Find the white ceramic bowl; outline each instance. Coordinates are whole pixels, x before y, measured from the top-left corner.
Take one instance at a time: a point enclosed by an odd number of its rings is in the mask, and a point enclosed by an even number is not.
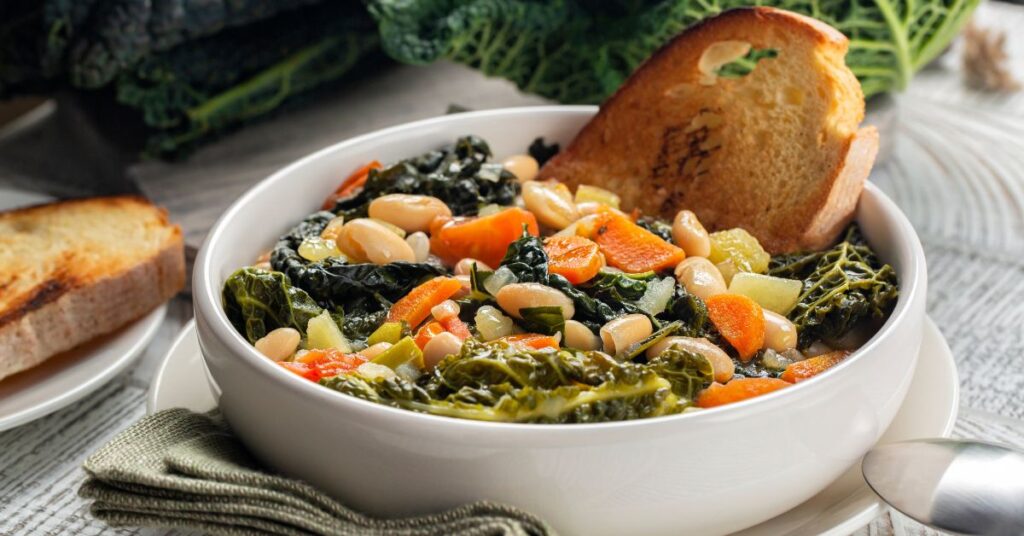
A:
[[[758,398],[702,412],[626,422],[578,425],[527,425],[486,423],[420,414],[366,402],[326,389],[289,373],[260,355],[230,324],[221,307],[221,286],[230,272],[250,263],[280,235],[317,207],[347,173],[370,160],[392,161],[433,149],[469,132],[484,137],[498,157],[522,152],[537,135],[565,144],[596,111],[596,107],[554,106],[497,110],[445,116],[378,131],[323,149],[275,173],[242,196],[213,227],[195,265],[194,294],[198,333],[206,365],[221,394],[220,407],[236,433],[260,460],[281,473],[304,479],[354,507],[373,514],[391,516],[424,513],[485,499],[519,506],[542,517],[564,534],[717,534],[738,530],[775,516],[808,499],[856,462],[887,428],[908,389],[922,335],[926,284],[925,257],[909,221],[887,197],[869,183],[858,206],[858,219],[872,245],[898,272],[901,294],[894,313],[878,334],[842,364],[812,380]]]

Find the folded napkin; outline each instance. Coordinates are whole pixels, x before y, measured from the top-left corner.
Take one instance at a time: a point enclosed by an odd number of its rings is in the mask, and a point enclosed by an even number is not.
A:
[[[303,482],[264,472],[234,437],[218,414],[198,414],[182,409],[170,409],[143,418],[88,458],[83,466],[89,476],[78,493],[92,501],[91,512],[97,518],[115,526],[138,526],[192,529],[214,534],[321,535],[395,535],[418,536],[458,534],[475,535],[548,535],[554,532],[539,519],[513,508],[485,502],[474,503],[434,515],[390,520],[371,518],[350,509]]]

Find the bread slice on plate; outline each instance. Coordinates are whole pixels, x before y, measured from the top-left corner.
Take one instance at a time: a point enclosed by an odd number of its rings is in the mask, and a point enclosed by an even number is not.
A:
[[[623,207],[670,218],[681,208],[693,210],[709,230],[741,227],[754,234],[772,254],[829,246],[851,219],[861,190],[877,153],[878,137],[874,127],[859,127],[864,115],[864,98],[858,81],[844,62],[848,41],[840,32],[814,19],[773,8],[755,7],[731,10],[692,26],[651,56],[603,106],[564,151],[555,156],[540,170],[540,179],[554,178],[573,186],[587,184],[605,187],[622,195]]]
[[[137,197],[108,197],[57,202],[0,213],[0,379],[34,366],[54,355],[103,334],[109,333],[144,315],[175,295],[184,285],[184,258],[182,232],[167,221],[167,212]]]

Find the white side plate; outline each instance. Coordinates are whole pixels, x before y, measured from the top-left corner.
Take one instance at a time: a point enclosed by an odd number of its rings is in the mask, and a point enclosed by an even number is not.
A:
[[[917,368],[905,402],[880,442],[888,442],[925,437],[947,437],[951,431],[957,416],[959,393],[959,382],[952,353],[934,322],[928,319],[925,324],[925,332]],[[823,491],[803,504],[775,518],[736,534],[744,536],[811,535],[845,535],[857,530],[882,513],[884,506],[864,482],[858,464]],[[216,399],[209,387],[193,321],[185,326],[158,369],[147,400],[147,412],[152,413],[165,409],[181,407],[198,412],[206,412],[216,407]]]
[[[0,431],[14,427],[49,414],[79,400],[96,390],[122,371],[138,357],[155,334],[166,313],[167,305],[162,305],[147,315],[112,333],[98,338],[47,360],[43,364],[0,381]],[[49,197],[35,193],[16,190],[0,189],[0,211],[50,201]]]

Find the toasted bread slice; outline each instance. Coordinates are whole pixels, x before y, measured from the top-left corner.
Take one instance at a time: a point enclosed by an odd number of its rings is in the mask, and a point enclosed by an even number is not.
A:
[[[109,197],[58,202],[0,213],[0,379],[36,365],[50,357],[100,335],[111,332],[150,311],[177,293],[184,285],[184,259],[182,234],[178,227],[169,223],[165,211],[140,198],[130,197]]]
[[[860,192],[877,153],[877,133],[873,127],[859,128],[865,109],[860,84],[844,62],[848,41],[840,32],[814,19],[772,8],[756,7],[731,10],[690,27],[642,64],[565,149],[542,168],[539,177],[556,179],[573,186],[588,184],[609,188],[622,196],[623,206],[671,219],[679,209],[692,209],[710,231],[742,226],[773,253],[822,248],[830,244],[851,219]],[[722,75],[718,68],[746,55],[748,50],[777,56],[761,58],[747,75]]]

